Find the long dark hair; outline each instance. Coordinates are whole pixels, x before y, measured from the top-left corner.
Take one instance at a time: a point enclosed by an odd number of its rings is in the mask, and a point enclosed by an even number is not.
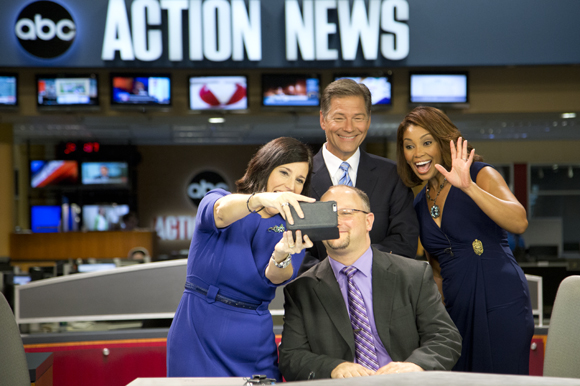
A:
[[[249,162],[245,175],[240,179],[236,183],[238,193],[249,193],[264,192],[267,187],[267,183],[271,173],[276,167],[287,164],[298,162],[308,162],[308,171],[302,192],[304,194],[308,194],[311,177],[312,165],[312,153],[309,147],[296,139],[289,137],[280,137],[269,142],[259,149]]]
[[[442,158],[442,166],[450,171],[452,160],[451,161],[450,140],[456,142],[458,138],[462,136],[458,128],[454,125],[443,111],[432,107],[424,106],[419,106],[406,115],[398,128],[397,135],[397,167],[398,173],[403,183],[409,187],[414,187],[420,185],[423,181],[415,174],[406,161],[403,147],[404,145],[403,140],[406,129],[411,125],[418,126],[428,131],[433,137],[440,147]],[[473,161],[483,161],[483,157],[475,153]],[[468,144],[468,152],[471,152],[472,146]]]

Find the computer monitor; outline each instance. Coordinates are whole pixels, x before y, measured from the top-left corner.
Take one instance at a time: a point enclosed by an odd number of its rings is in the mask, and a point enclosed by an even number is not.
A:
[[[96,204],[94,205],[86,205],[82,206],[83,229],[89,231],[107,231],[120,229],[120,224],[122,216],[129,213],[129,205],[105,204]]]
[[[16,74],[0,74],[0,108],[7,107],[16,107],[18,104],[18,79]]]
[[[95,263],[93,264],[80,264],[77,266],[77,270],[79,273],[96,272],[109,270],[117,268],[116,267],[115,263]]]
[[[379,74],[355,75],[357,74],[338,74],[333,78],[336,80],[344,78],[351,79],[357,82],[366,85],[371,93],[371,98],[372,106],[376,108],[383,107],[392,106],[392,79],[391,75]]]
[[[189,109],[193,111],[244,111],[248,109],[248,82],[246,76],[189,76]]]
[[[127,186],[129,182],[128,175],[128,162],[83,162],[81,165],[82,185],[110,185]]]
[[[73,160],[32,160],[30,163],[30,177],[31,175],[30,186],[33,188],[42,188],[59,186],[70,186],[78,184],[78,162]]]
[[[468,107],[469,98],[468,91],[468,72],[455,72],[451,73],[443,72],[410,72],[410,98],[409,102],[413,105],[419,105],[423,104],[438,107],[442,107],[463,108]]]
[[[31,230],[35,233],[55,233],[60,231],[62,220],[62,210],[61,206],[55,205],[36,205],[31,207]]]
[[[262,104],[264,107],[279,108],[294,108],[317,107],[320,105],[320,79],[318,75],[298,74],[262,74]]]
[[[169,74],[111,74],[111,106],[162,106],[167,107],[171,105],[171,78]]]
[[[64,107],[97,107],[99,104],[98,89],[98,79],[96,74],[78,75],[80,74],[68,74],[54,75],[42,74],[36,76],[37,90],[37,106],[40,108],[49,108],[56,109]]]

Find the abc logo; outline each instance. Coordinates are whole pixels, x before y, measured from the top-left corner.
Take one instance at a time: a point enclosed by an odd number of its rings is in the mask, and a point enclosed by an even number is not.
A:
[[[220,188],[229,191],[229,187],[222,176],[214,172],[205,171],[198,174],[193,178],[187,188],[187,195],[197,207],[201,200],[205,195],[208,192],[213,189]]]
[[[20,43],[25,50],[36,57],[45,58],[53,58],[64,54],[72,44],[76,35],[76,26],[70,14],[64,7],[51,1],[38,1],[30,4],[23,9],[19,15],[15,27],[15,33]]]

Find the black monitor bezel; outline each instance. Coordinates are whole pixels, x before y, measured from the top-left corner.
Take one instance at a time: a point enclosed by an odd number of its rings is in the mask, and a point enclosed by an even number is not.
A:
[[[0,77],[14,77],[16,82],[16,92],[15,90],[16,98],[16,103],[14,104],[6,104],[0,103],[0,110],[4,111],[17,110],[18,110],[20,101],[19,98],[19,78],[18,73],[2,72],[0,72]]]
[[[192,74],[187,76],[187,91],[188,99],[187,112],[194,114],[210,114],[214,113],[225,114],[230,114],[249,113],[250,109],[250,96],[249,89],[250,91],[249,76],[246,74],[213,74]],[[222,109],[218,108],[212,109],[191,109],[191,101],[190,82],[192,78],[208,78],[210,77],[244,77],[246,81],[246,96],[247,104],[245,109]]]
[[[318,111],[321,106],[322,87],[321,78],[321,74],[317,73],[302,72],[300,73],[264,73],[261,75],[260,94],[260,102],[262,110],[273,111]],[[318,80],[318,85],[319,89],[318,94],[318,105],[281,105],[273,106],[264,104],[264,79],[267,77],[279,77],[281,78],[285,77],[306,78],[304,79],[315,78]]]
[[[97,73],[37,73],[35,76],[36,98],[36,106],[39,111],[96,111],[100,110],[100,104],[99,77]],[[93,78],[97,81],[97,86],[96,104],[65,104],[47,105],[39,103],[39,81],[44,78],[52,78],[56,79],[60,78],[64,79],[79,78]]]
[[[127,110],[135,110],[144,111],[148,109],[157,110],[168,110],[173,107],[173,82],[171,73],[157,72],[114,72],[109,74],[109,88],[110,106],[112,109]],[[115,77],[128,77],[132,78],[139,77],[164,77],[169,79],[169,103],[165,104],[153,103],[125,103],[115,102],[113,97],[114,93],[113,81]]]
[[[409,72],[408,82],[409,90],[409,96],[408,100],[409,106],[415,107],[418,106],[430,106],[440,108],[465,109],[470,107],[469,78],[469,71],[465,70],[452,71],[450,70],[439,71],[427,70],[414,70]],[[466,98],[465,102],[412,102],[411,86],[412,76],[414,75],[464,75],[466,78]]]

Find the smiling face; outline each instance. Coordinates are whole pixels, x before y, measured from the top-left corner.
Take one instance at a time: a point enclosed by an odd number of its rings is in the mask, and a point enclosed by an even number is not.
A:
[[[288,164],[281,165],[273,169],[268,179],[266,190],[268,192],[292,192],[297,194],[301,194],[309,171],[307,162],[297,162]]]
[[[431,133],[422,127],[413,125],[409,125],[405,131],[403,137],[403,149],[406,162],[417,176],[424,181],[436,177],[439,173],[435,167],[435,164],[442,164],[442,156],[440,146],[434,139]]]
[[[364,98],[357,96],[348,96],[346,97],[336,97],[332,98],[328,112],[326,116],[320,113],[320,123],[323,130],[325,131],[327,140],[327,150],[339,158],[344,161],[351,157],[356,151],[366,136],[371,122],[370,116],[367,113]]]
[[[338,225],[340,237],[334,240],[327,240],[323,241],[329,255],[334,259],[348,265],[362,255],[370,247],[370,238],[369,233],[372,228],[374,220],[374,214],[356,211],[349,215],[338,215]],[[362,200],[354,190],[345,186],[335,186],[322,196],[321,201],[336,201],[339,214],[341,209],[355,209],[368,211]]]

